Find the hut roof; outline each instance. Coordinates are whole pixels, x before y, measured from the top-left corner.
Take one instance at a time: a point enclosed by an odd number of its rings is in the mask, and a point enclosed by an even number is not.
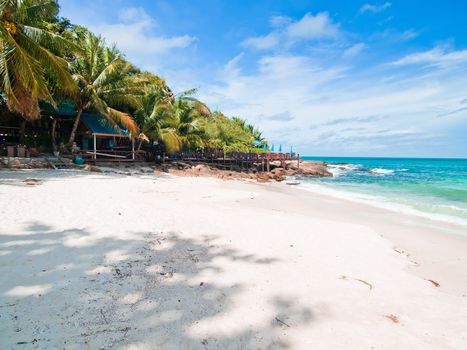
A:
[[[103,118],[97,115],[93,114],[83,113],[81,117],[82,121],[88,128],[91,132],[93,134],[107,135],[112,136],[129,137],[129,136],[126,130],[122,129],[123,132],[120,132],[111,127],[104,124]]]

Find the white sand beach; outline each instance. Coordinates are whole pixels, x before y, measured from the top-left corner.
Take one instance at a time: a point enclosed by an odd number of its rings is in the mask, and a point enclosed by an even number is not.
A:
[[[379,349],[465,349],[467,342],[467,228],[391,212],[366,205],[306,192],[281,183],[259,183],[150,174],[129,176],[81,172],[36,170],[0,172],[0,349]],[[42,181],[23,182],[28,177]]]

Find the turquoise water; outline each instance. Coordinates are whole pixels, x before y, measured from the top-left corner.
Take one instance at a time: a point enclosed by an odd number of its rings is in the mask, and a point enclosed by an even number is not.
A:
[[[467,224],[467,159],[425,159],[403,158],[368,158],[304,157],[302,159],[315,160],[321,160],[329,163],[329,169],[335,176],[331,178],[306,178],[302,185],[312,190],[326,189],[336,194],[346,195],[358,199],[382,203],[387,207],[393,204],[392,209],[420,214],[432,218]]]

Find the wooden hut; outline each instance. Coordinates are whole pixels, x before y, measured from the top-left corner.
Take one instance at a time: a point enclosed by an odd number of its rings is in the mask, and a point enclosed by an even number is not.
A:
[[[134,138],[123,128],[113,128],[107,124],[105,118],[96,114],[86,113],[82,113],[76,134],[76,142],[77,146],[73,151],[81,156],[86,160],[91,160],[95,162],[102,161],[134,161],[138,152],[135,152]],[[42,115],[48,115],[58,125],[57,133],[66,139],[70,133],[73,122],[76,117],[76,112],[73,104],[69,102],[60,104],[56,109],[50,106],[46,106],[43,110]]]
[[[83,156],[89,156],[95,161],[116,161],[135,160],[135,148],[134,139],[126,130],[122,129],[118,130],[107,125],[103,119],[99,115],[83,113],[77,131],[77,136]]]

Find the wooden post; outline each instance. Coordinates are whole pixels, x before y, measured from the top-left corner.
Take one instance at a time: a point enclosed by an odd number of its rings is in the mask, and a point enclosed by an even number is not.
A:
[[[270,163],[269,159],[266,160],[267,172],[270,172]]]
[[[53,118],[52,125],[51,135],[53,151],[55,152],[57,151],[56,136],[56,129],[57,119],[55,118]]]
[[[297,169],[299,169],[300,165],[300,156],[301,155],[297,154]]]
[[[132,138],[132,159],[134,162],[135,158],[135,154],[134,143],[134,138]]]
[[[93,146],[94,152],[93,157],[95,163],[96,160],[97,146],[96,142],[97,138],[96,139],[96,135],[94,132],[93,137],[93,142],[94,140],[93,144],[94,142]]]

